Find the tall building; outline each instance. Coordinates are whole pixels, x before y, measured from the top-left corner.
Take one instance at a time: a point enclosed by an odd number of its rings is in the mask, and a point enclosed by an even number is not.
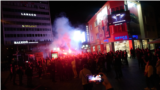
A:
[[[25,47],[30,50],[31,50],[34,48],[38,49],[38,46],[43,45],[45,45],[50,43],[53,41],[53,37],[51,21],[50,12],[49,2],[47,1],[2,1],[1,3],[2,19],[3,33],[4,41],[4,45],[17,46],[20,52],[20,47],[24,47],[22,49]]]
[[[49,2],[43,1],[30,2],[26,1],[2,1],[2,15],[3,29],[4,33],[3,35],[4,39],[4,43],[5,45],[12,44],[24,44],[35,43],[39,43],[47,41],[52,41],[53,37],[52,33],[51,20],[50,15]]]
[[[155,23],[156,21],[153,8],[146,6],[142,6],[140,2],[136,1],[130,1],[126,0],[124,1],[107,1],[100,9],[88,22],[86,26],[87,38],[89,44],[87,46],[91,48],[87,48],[92,52],[98,53],[96,52],[106,53],[110,51],[125,50],[128,52],[128,56],[130,56],[130,49],[133,48],[133,49],[140,48],[144,48],[142,49],[148,48],[152,51],[155,47],[156,46],[152,44],[148,44],[148,42],[158,38],[156,25]],[[149,16],[148,17],[147,12],[151,12],[153,16]]]

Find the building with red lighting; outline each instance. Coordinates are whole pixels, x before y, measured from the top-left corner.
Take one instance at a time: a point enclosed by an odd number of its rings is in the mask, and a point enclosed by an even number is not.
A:
[[[133,49],[140,48],[144,48],[142,49],[148,48],[151,50],[152,50],[156,47],[155,46],[154,44],[147,44],[148,42],[158,38],[156,25],[155,22],[154,11],[152,7],[146,6],[141,4],[140,2],[136,1],[107,1],[100,9],[88,22],[86,26],[86,28],[87,40],[89,44],[87,44],[88,48],[86,48],[84,44],[83,48],[89,49],[91,52],[100,53],[98,52],[105,53],[110,51],[125,50],[128,52],[128,56],[130,56],[130,49],[133,48]],[[146,12],[152,12],[152,17],[148,17],[148,13]]]

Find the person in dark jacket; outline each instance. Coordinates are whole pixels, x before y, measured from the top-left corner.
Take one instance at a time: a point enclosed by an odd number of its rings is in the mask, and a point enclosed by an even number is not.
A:
[[[32,67],[29,65],[28,65],[26,70],[25,73],[27,76],[27,86],[30,87],[32,86],[32,75],[33,77]]]
[[[11,63],[10,65],[10,82],[12,80],[13,76],[13,67]]]
[[[13,70],[13,85],[17,85],[15,82],[17,71],[18,66],[16,65],[14,65]]]
[[[120,57],[117,55],[116,55],[114,63],[115,67],[114,65],[116,74],[116,79],[118,79],[122,77],[122,72],[121,65],[122,65]]]
[[[125,56],[123,57],[126,64],[127,65],[128,65],[127,54],[126,50],[125,50],[123,55]]]
[[[22,80],[24,74],[23,71],[22,67],[21,65],[17,71],[18,76],[19,74],[19,85],[23,85]]]

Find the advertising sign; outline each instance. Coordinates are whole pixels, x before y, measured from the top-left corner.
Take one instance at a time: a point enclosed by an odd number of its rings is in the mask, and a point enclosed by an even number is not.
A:
[[[36,54],[35,52],[35,57],[37,61],[42,61],[43,59],[43,52],[37,52]]]
[[[127,40],[128,39],[128,35],[123,35],[125,36],[118,36],[114,37],[114,40]]]
[[[128,9],[130,12],[130,19],[131,17],[130,24],[130,34],[132,35],[136,35],[140,34],[140,29],[138,15],[138,9],[136,3],[130,2],[128,0],[127,5],[128,3]]]
[[[130,20],[130,16],[129,11],[127,11],[120,13],[116,14],[108,15],[108,21],[109,25],[117,24],[120,23],[129,22]]]
[[[98,39],[103,40],[105,38],[109,38],[110,36],[109,27],[108,29],[108,25],[107,22],[108,24],[107,18],[108,12],[107,11],[107,7],[104,7],[101,12],[97,15],[97,19],[98,25],[97,24],[98,28],[98,32],[97,36],[98,34]]]

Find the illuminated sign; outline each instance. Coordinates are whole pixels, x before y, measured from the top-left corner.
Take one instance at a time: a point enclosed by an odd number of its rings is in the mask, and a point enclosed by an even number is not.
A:
[[[127,35],[123,36],[119,36],[114,38],[116,40],[124,40],[128,39]]]
[[[138,35],[132,35],[132,38],[137,39],[138,39]]]
[[[126,22],[130,21],[130,16],[129,11],[125,11],[125,12],[111,15],[108,15],[108,22],[110,25],[113,24],[117,24]]]
[[[22,25],[22,27],[37,27],[37,25]]]
[[[107,39],[105,40],[103,41],[105,42],[109,42],[109,40]]]
[[[33,43],[37,43],[39,42],[34,42],[22,41],[14,41],[14,44],[28,44]]]
[[[22,16],[36,16],[36,14],[30,13],[21,13]]]

